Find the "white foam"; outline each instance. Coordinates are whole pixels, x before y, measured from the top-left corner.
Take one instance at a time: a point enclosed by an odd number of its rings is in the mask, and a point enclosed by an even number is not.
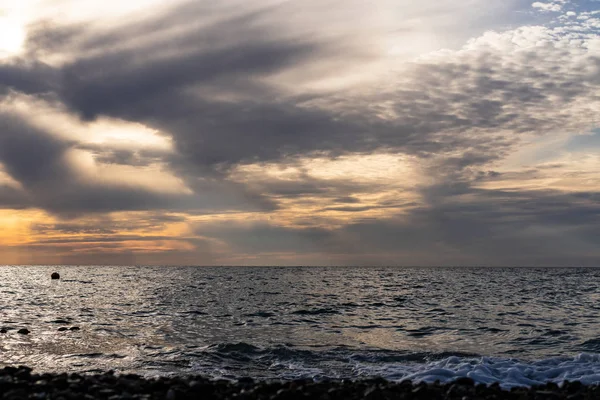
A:
[[[353,370],[360,376],[380,376],[393,381],[433,382],[437,380],[441,382],[449,382],[461,377],[469,377],[477,383],[491,384],[498,381],[504,389],[520,386],[531,386],[554,382],[560,385],[566,380],[571,381],[579,381],[586,385],[600,384],[600,354],[591,354],[583,353],[572,358],[560,357],[531,362],[522,361],[517,359],[506,359],[490,357],[468,358],[452,356],[442,360],[426,363],[399,363],[377,364],[357,362]]]

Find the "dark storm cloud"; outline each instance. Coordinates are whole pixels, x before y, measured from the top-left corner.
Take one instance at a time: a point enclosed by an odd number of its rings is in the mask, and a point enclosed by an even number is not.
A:
[[[320,57],[325,45],[312,40],[285,37],[264,26],[262,19],[271,12],[269,8],[245,12],[232,10],[226,7],[197,5],[190,3],[157,18],[132,24],[109,31],[88,31],[81,26],[72,29],[41,24],[28,39],[29,52],[33,55],[49,51],[58,52],[76,50],[75,60],[60,68],[57,93],[63,101],[87,119],[92,119],[99,115],[114,115],[144,118],[168,105],[169,114],[182,116],[178,110],[187,113],[191,99],[182,94],[192,86],[216,84],[238,90],[246,85],[252,90],[254,84],[252,80],[303,62],[308,57]],[[234,17],[222,15],[228,10]],[[175,99],[180,100],[181,104],[168,102]],[[202,104],[194,108],[201,111]]]
[[[348,225],[343,231],[361,238],[361,242],[351,246],[347,251],[364,252],[366,248],[371,252],[406,254],[408,258],[397,262],[401,264],[439,262],[446,264],[521,265],[565,265],[566,260],[572,263],[597,264],[600,256],[596,243],[599,236],[600,202],[599,193],[583,193],[567,194],[557,191],[520,192],[447,188],[438,188],[435,199],[424,207],[412,209],[410,215],[393,219],[366,222]]]
[[[377,219],[367,218],[333,229],[271,226],[261,222],[253,225],[232,223],[217,227],[210,225],[199,226],[197,232],[203,235],[229,241],[234,251],[258,254],[297,251],[301,254],[319,254],[333,264],[350,265],[498,265],[597,266],[600,258],[597,241],[600,236],[600,194],[596,192],[567,194],[551,190],[526,193],[496,190],[482,190],[465,187],[459,190],[454,187],[439,187],[432,202],[413,207],[409,213]]]
[[[42,208],[51,212],[66,215],[70,214],[75,215],[87,212],[106,212],[118,210],[142,210],[177,206],[177,196],[156,194],[143,189],[113,186],[84,181],[77,176],[75,168],[69,164],[65,153],[74,146],[70,142],[57,138],[37,127],[33,126],[19,117],[6,113],[0,113],[0,162],[8,174],[22,185],[24,191],[20,198],[25,199],[24,205]]]
[[[65,152],[69,147],[68,143],[52,137],[41,130],[28,124],[21,119],[6,113],[0,113],[0,160],[9,174],[15,179],[26,187],[36,188],[51,184],[58,181],[63,177],[69,176],[71,172],[65,164],[63,157]]]
[[[11,209],[17,209],[28,208],[30,204],[29,200],[22,191],[12,186],[4,184],[0,184],[0,208]]]
[[[10,90],[14,90],[28,94],[40,94],[49,93],[58,89],[59,75],[59,71],[41,62],[33,60],[16,59],[6,62],[0,62],[0,96],[7,94]]]
[[[45,48],[60,52],[75,47],[74,59],[52,75],[61,77],[39,85],[44,88],[56,86],[54,95],[85,119],[107,116],[140,122],[172,135],[179,156],[171,160],[180,174],[194,176],[216,170],[224,172],[234,164],[261,161],[279,161],[292,157],[318,154],[332,156],[350,153],[369,153],[383,150],[437,158],[449,154],[443,167],[457,169],[480,165],[503,157],[519,140],[519,133],[541,133],[556,127],[570,127],[572,115],[568,111],[573,99],[592,96],[598,88],[597,76],[571,64],[569,50],[547,47],[515,55],[497,52],[485,47],[430,61],[424,60],[398,72],[398,81],[390,83],[378,94],[346,95],[325,94],[314,97],[285,95],[262,79],[330,58],[354,59],[347,43],[327,41],[292,34],[273,22],[277,15],[275,7],[239,12],[233,17],[225,17],[220,7],[195,6],[191,3],[157,18],[109,31],[90,31],[80,27],[70,29],[48,26],[39,28],[29,42],[33,55]],[[396,117],[382,118],[375,113],[384,109],[384,103],[395,113]],[[36,76],[35,71],[24,66],[23,73]],[[591,56],[583,60],[590,65],[596,63]],[[558,108],[567,112],[555,113]]]
[[[243,162],[279,160],[285,157],[317,153],[335,155],[358,151],[369,152],[385,147],[409,147],[419,133],[427,134],[427,130],[417,126],[397,126],[370,116],[348,115],[307,104],[310,98],[282,96],[259,79],[329,57],[336,57],[337,51],[331,43],[283,35],[269,27],[255,24],[256,20],[268,19],[269,9],[197,28],[196,15],[184,15],[174,12],[168,18],[100,35],[94,40],[66,40],[61,38],[61,43],[81,42],[93,48],[79,49],[83,55],[64,66],[55,74],[61,78],[51,83],[58,85],[55,96],[86,119],[104,115],[140,122],[172,134],[181,158],[173,162],[183,170],[192,169],[191,175],[198,174],[196,168],[221,168]],[[160,40],[156,44],[119,48],[121,42],[140,40],[150,34],[158,25],[166,30],[176,24],[181,28],[188,26],[185,34]],[[56,47],[48,40],[31,40],[30,45]],[[171,49],[186,49],[161,57],[161,46]],[[70,35],[86,37],[95,33],[73,30]],[[242,98],[221,100],[222,94],[234,93]],[[50,33],[37,32],[35,36],[45,38],[54,36],[50,27]]]

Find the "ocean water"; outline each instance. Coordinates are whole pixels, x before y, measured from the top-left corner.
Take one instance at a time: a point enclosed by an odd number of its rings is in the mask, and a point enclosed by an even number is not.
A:
[[[588,384],[600,382],[600,269],[563,268],[414,268],[146,267],[0,266],[0,325],[8,331],[0,334],[0,365],[28,365],[40,372],[96,372],[110,370],[148,375],[197,374],[229,379],[247,376],[260,379],[299,378],[328,379],[361,378],[381,376],[391,380],[448,381],[464,375],[484,383],[499,382],[505,387],[528,385],[550,381],[579,380]],[[62,274],[59,281],[49,279],[54,270]],[[29,335],[16,333],[21,328],[28,328]]]

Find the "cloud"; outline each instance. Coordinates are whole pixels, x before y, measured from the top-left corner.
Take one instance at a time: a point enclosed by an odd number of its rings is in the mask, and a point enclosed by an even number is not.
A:
[[[29,199],[25,196],[23,192],[11,185],[0,184],[0,208],[7,209],[21,209],[30,207],[30,203]]]
[[[546,3],[538,2],[533,2],[532,7],[548,12],[560,12],[562,9],[562,4],[557,2]]]
[[[31,94],[42,94],[46,92],[50,92],[57,81],[59,72],[46,64],[35,60],[11,59],[8,61],[0,60],[0,95],[6,95],[9,90],[17,90],[24,93]]]
[[[174,207],[185,196],[157,192],[139,187],[122,186],[117,183],[105,183],[86,180],[77,164],[78,159],[72,157],[73,143],[58,138],[38,127],[30,124],[18,116],[7,113],[0,113],[0,162],[10,177],[18,182],[20,189],[12,189],[12,199],[17,195],[23,202],[22,206],[38,207],[52,212],[64,214],[77,214],[83,212],[107,212],[117,210],[129,210]],[[6,189],[2,192],[7,193]]]
[[[300,253],[308,261],[321,257],[334,263],[468,263],[551,263],[551,257],[588,263],[598,256],[585,235],[596,233],[588,222],[597,220],[596,159],[580,149],[594,144],[594,135],[583,136],[595,123],[600,107],[600,48],[598,15],[581,9],[575,18],[552,20],[545,25],[489,30],[455,46],[466,33],[457,33],[445,42],[437,36],[464,20],[450,18],[462,14],[451,2],[401,6],[408,16],[394,26],[394,2],[378,2],[375,8],[353,1],[336,16],[314,1],[302,7],[292,4],[182,3],[156,13],[141,14],[131,21],[59,24],[51,20],[31,26],[24,53],[0,61],[0,97],[4,98],[0,124],[0,163],[8,179],[0,178],[0,205],[15,208],[38,208],[71,221],[35,224],[34,232],[54,232],[64,236],[48,239],[47,246],[85,245],[90,258],[104,251],[114,253],[124,246],[151,251],[137,242],[163,242],[164,260],[175,260],[175,246],[191,260],[196,251],[208,260],[291,260]],[[113,241],[86,227],[88,214],[113,214],[126,211],[183,213],[182,228],[174,233],[127,233],[110,218],[101,226]],[[536,10],[569,13],[572,5],[562,1],[532,3]],[[418,37],[418,52],[402,46]],[[425,36],[423,20],[437,22]],[[78,231],[88,238],[68,239]],[[440,42],[455,47],[440,50]]]
[[[187,5],[164,16],[112,30],[95,32],[82,27],[72,28],[41,26],[29,39],[30,55],[51,50],[56,53],[67,52],[64,64],[55,68],[36,62],[16,62],[27,80],[7,79],[13,89],[31,93],[50,93],[86,120],[104,116],[139,122],[172,136],[178,155],[170,161],[180,174],[191,177],[240,164],[269,161],[316,154],[334,156],[351,153],[387,151],[427,156],[462,151],[477,153],[481,163],[500,157],[507,148],[519,142],[519,133],[542,133],[554,127],[568,128],[594,112],[593,93],[597,84],[593,69],[597,67],[597,59],[584,45],[569,46],[573,33],[538,27],[518,29],[501,34],[491,32],[471,42],[458,52],[446,51],[399,68],[387,86],[371,94],[362,88],[354,92],[300,96],[280,90],[269,78],[333,57],[350,60],[360,54],[342,42],[300,36],[271,25],[278,9],[268,8],[244,11],[224,18],[222,9],[210,9],[218,16],[202,24],[195,23],[195,6]],[[126,153],[107,152],[101,160],[124,163]],[[126,162],[136,165],[147,162],[129,156]],[[465,162],[475,162],[474,158],[454,154]],[[551,113],[556,109],[566,110],[558,116]],[[156,48],[174,49],[156,52]]]
[[[594,238],[599,234],[600,206],[598,193],[565,194],[551,191],[530,192],[526,193],[469,189],[457,191],[453,188],[433,188],[435,202],[414,210],[410,215],[402,215],[392,218],[358,221],[336,229],[286,228],[262,224],[244,225],[229,224],[221,229],[199,229],[202,234],[224,240],[233,245],[229,254],[248,254],[279,257],[280,262],[286,263],[286,253],[296,254],[294,258],[287,259],[287,263],[301,263],[317,254],[330,265],[475,265],[518,266],[527,265],[550,266],[594,266],[600,256]]]

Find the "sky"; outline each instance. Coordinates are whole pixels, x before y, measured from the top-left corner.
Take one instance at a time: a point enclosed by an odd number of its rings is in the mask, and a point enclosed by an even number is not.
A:
[[[179,265],[458,265],[600,266],[600,1],[596,0],[461,0],[226,0],[222,1],[96,0],[0,0],[0,264]]]

